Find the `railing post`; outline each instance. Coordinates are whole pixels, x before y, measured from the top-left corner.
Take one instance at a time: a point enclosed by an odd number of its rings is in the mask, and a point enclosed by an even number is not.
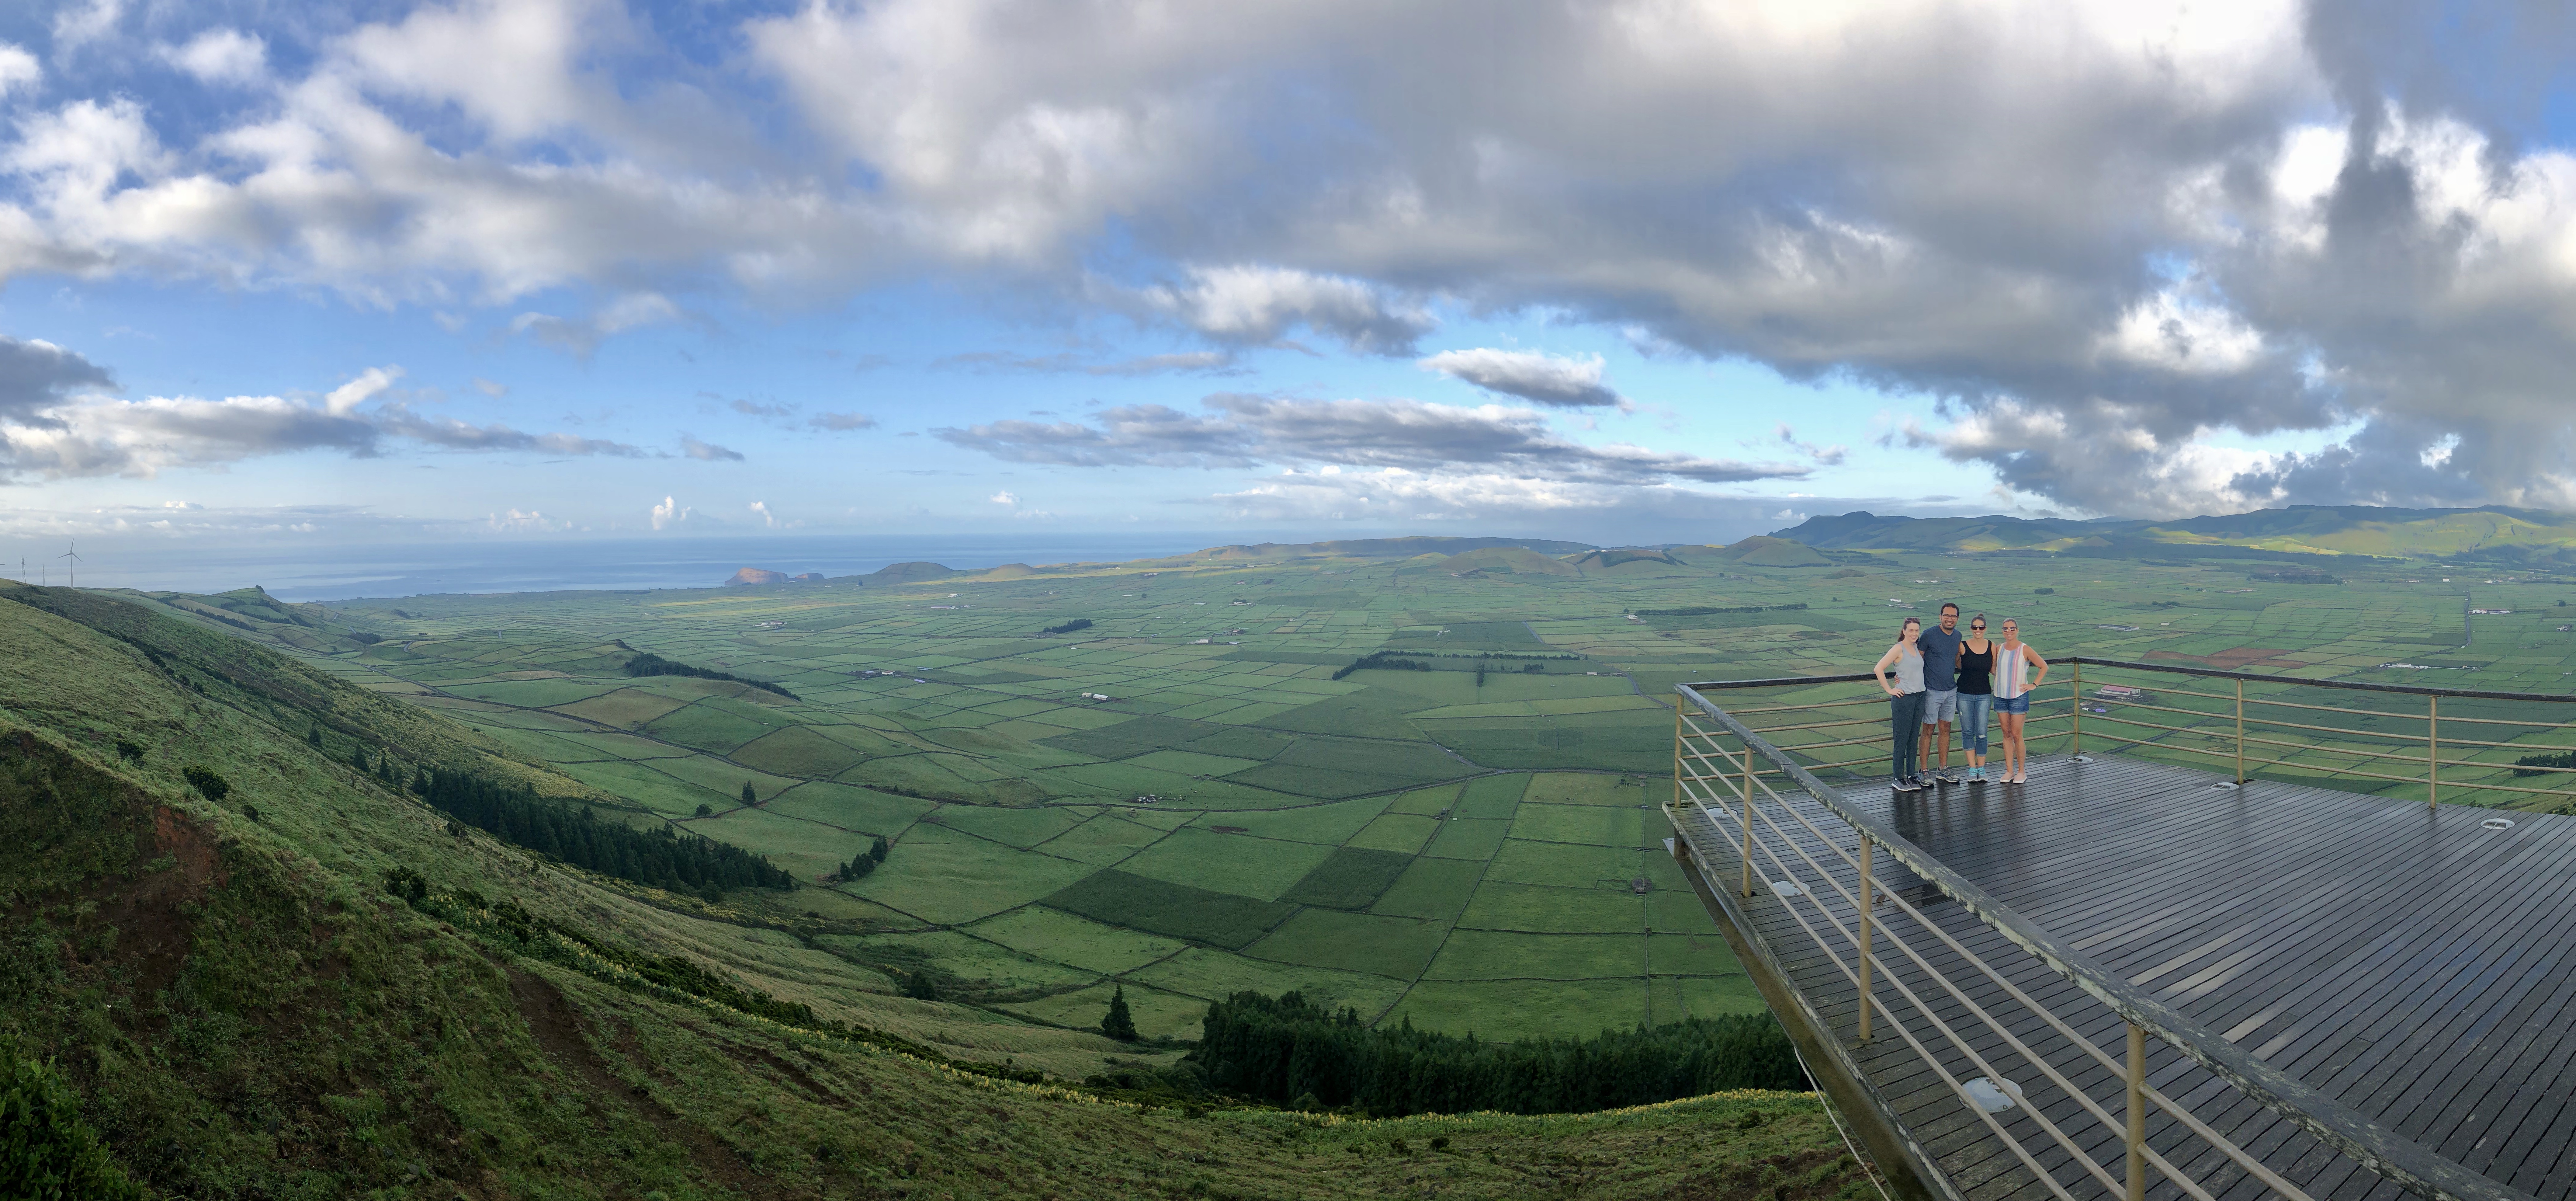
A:
[[[2246,780],[2244,764],[2245,754],[2244,709],[2244,681],[2238,678],[2235,683],[2236,782],[2241,786]]]
[[[1871,991],[1872,987],[1872,842],[1863,832],[1860,837],[1859,950],[1859,1007],[1858,1030],[1860,1042],[1867,1043],[1872,1037]]]
[[[2428,697],[2428,810],[2438,809],[2438,694]]]
[[[1739,807],[1742,823],[1742,895],[1749,900],[1753,895],[1753,829],[1751,821],[1752,797],[1752,764],[1753,754],[1748,743],[1743,749],[1744,769],[1740,782]]]
[[[1687,744],[1684,739],[1684,708],[1687,702],[1681,695],[1675,694],[1673,745],[1673,805],[1678,806],[1683,797],[1683,778],[1684,756]]]
[[[2081,662],[2078,658],[2072,664],[2072,677],[2071,681],[2072,703],[2070,757],[2081,755],[2081,715],[2082,711]]]
[[[2133,1022],[2127,1025],[2128,1070],[2127,1075],[2127,1132],[2126,1193],[2127,1201],[2143,1201],[2145,1190],[2145,1111],[2144,1106],[2145,1068],[2144,1031]]]

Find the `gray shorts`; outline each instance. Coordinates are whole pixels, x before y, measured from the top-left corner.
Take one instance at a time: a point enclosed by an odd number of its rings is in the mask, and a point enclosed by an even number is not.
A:
[[[1955,689],[1934,691],[1928,689],[1921,722],[1927,725],[1956,721],[1960,715],[1959,693]]]

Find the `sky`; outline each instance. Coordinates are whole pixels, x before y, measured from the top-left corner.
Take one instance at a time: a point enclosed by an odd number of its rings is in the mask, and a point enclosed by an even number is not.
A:
[[[1322,538],[1441,532],[1619,543],[1725,541],[1844,511],[2167,517],[2305,503],[2576,508],[2568,383],[2576,378],[2576,23],[2554,6],[2406,4],[1529,0],[1172,4],[1166,0],[809,2],[81,0],[0,12],[0,539],[43,556],[74,539],[126,556],[561,540],[854,536]]]

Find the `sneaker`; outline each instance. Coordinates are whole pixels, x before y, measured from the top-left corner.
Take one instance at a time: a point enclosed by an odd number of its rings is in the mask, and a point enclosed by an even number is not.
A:
[[[1974,785],[1980,785],[1987,782],[1986,769],[1980,766],[1970,768],[1967,783]]]
[[[1934,778],[1940,783],[1946,785],[1955,785],[1961,782],[1960,776],[1951,768],[1943,767],[1936,774]]]
[[[1891,787],[1894,792],[1907,793],[1917,791],[1918,787],[1910,777],[1897,777],[1892,780]]]

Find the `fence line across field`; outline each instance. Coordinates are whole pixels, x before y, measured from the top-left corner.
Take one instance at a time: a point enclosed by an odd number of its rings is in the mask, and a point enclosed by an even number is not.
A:
[[[1830,687],[1874,679],[1853,675],[1680,685],[1675,717],[1673,821],[1677,848],[1712,886],[1727,877],[1748,906],[1756,896],[1757,865],[1768,892],[1855,992],[1851,1031],[1865,1048],[1884,1031],[1900,1039],[2039,1185],[2061,1201],[2115,1197],[2140,1201],[2154,1178],[2199,1201],[2215,1201],[2206,1179],[2225,1191],[2239,1174],[2292,1201],[2314,1201],[2306,1191],[2194,1113],[2187,1096],[2213,1112],[2247,1100],[2278,1115],[2336,1154],[2435,1201],[2527,1201],[2527,1196],[2389,1131],[2265,1062],[2066,946],[1825,785],[1814,772],[1840,765],[1799,763],[1805,750],[1851,745],[1852,739],[1778,745],[1708,696],[1753,689]],[[2081,1022],[2043,1003],[1878,877],[1881,851],[2016,947],[2122,1020],[2125,1046],[2107,1050],[2075,1028]],[[2232,706],[2224,726],[2206,729],[2130,721],[2095,710],[2096,739],[2160,750],[2188,749],[2114,733],[2102,726],[2146,725],[2229,738],[2240,783],[2248,761],[2244,746],[2273,741],[2246,737],[2246,682],[2316,688],[2334,683],[2192,669],[2178,673],[2236,679]],[[2162,672],[2159,665],[2082,658],[2066,661],[2061,735],[2080,756],[2087,705],[2081,669]],[[2342,685],[2355,690],[2426,697],[2425,775],[2421,780],[2344,772],[2437,788],[2442,766],[2513,767],[2440,759],[2440,701],[2457,693],[2388,686]],[[2226,1086],[2159,1089],[2147,1081],[2149,1043],[2170,1048]],[[2031,1014],[2084,1057],[2068,1068],[2029,1044],[1997,1010]],[[2024,1063],[2044,1081],[1997,1103],[2008,1067]],[[1750,706],[1743,713],[1772,715],[1869,702],[1865,699]],[[2487,692],[2468,699],[2567,704],[2576,698]],[[2120,1151],[2111,1164],[2088,1150],[2088,1139]]]
[[[2081,755],[2088,734],[2099,744],[2224,764],[2240,785],[2257,769],[2272,769],[2302,778],[2423,786],[2428,805],[2472,793],[2549,798],[2576,812],[2576,756],[2576,696],[2321,680],[2074,655],[2051,662],[2066,673],[2036,689],[2024,725],[2026,743]],[[1859,746],[1889,746],[1885,717],[1847,717],[1833,711],[1885,702],[1869,672],[1838,675],[1706,682],[1686,686],[1702,695],[1758,690],[1816,690],[1868,683],[1868,694],[1803,701],[1772,700],[1728,711],[1737,719],[1774,718],[1753,728],[1814,771],[1849,770],[1866,777],[1887,755],[1825,755]],[[2405,701],[2411,709],[2312,704],[2278,695],[2306,690],[2352,693],[2355,701]],[[2471,704],[2505,703],[2560,710],[2567,716],[2556,722],[2462,710]],[[2404,732],[2295,720],[2282,710],[2408,723]],[[2175,686],[2175,678],[2219,679],[2233,684],[2227,693]],[[1986,730],[1991,758],[2002,735],[1991,712]],[[2507,761],[2549,754],[2566,754],[2567,763]],[[2163,703],[2177,698],[2211,702],[2215,709]],[[2567,787],[2537,787],[2503,781],[2535,778]],[[1756,765],[1755,774],[1779,778],[1779,770]],[[2086,694],[2086,668],[2092,668],[2095,692]],[[2555,731],[2566,735],[2555,742],[2532,740]]]

